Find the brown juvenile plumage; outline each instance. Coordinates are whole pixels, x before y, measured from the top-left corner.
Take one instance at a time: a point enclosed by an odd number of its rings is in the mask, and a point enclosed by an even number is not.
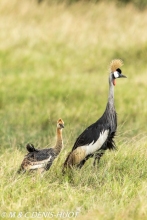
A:
[[[64,123],[62,119],[58,119],[57,124],[56,133],[57,137],[55,146],[51,148],[41,149],[42,150],[37,149],[31,144],[27,144],[27,146],[26,147],[29,152],[24,158],[21,164],[21,166],[19,170],[19,172],[22,171],[30,170],[34,170],[38,169],[41,172],[45,170],[49,170],[54,160],[59,154],[63,146],[62,130],[64,127]]]

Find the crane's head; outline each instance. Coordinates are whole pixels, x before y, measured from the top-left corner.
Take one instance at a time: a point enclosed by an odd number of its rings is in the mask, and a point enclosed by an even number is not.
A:
[[[110,68],[112,76],[113,84],[115,87],[116,83],[116,79],[119,78],[128,78],[126,76],[122,74],[122,72],[120,68],[123,64],[122,60],[118,59],[114,59],[114,61],[113,59],[110,65]]]
[[[64,128],[64,121],[61,119],[60,118],[57,122],[57,128],[61,129]]]

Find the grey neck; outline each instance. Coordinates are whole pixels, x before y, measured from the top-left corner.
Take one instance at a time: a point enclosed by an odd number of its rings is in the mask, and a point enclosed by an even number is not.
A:
[[[112,72],[109,76],[109,88],[108,101],[107,108],[108,106],[112,108],[113,107],[114,109],[114,88],[113,81],[113,77]]]
[[[109,77],[109,91],[108,100],[105,112],[104,111],[103,117],[104,121],[105,121],[110,124],[109,125],[111,131],[115,131],[117,126],[117,121],[115,108],[114,103],[114,92],[113,77],[112,72]]]

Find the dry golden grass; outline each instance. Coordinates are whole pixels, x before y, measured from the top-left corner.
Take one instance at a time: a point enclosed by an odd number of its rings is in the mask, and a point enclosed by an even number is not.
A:
[[[47,43],[50,39],[55,38],[59,40],[66,40],[73,45],[73,41],[75,46],[85,46],[89,44],[95,45],[99,44],[100,48],[103,47],[109,48],[134,46],[137,44],[145,43],[147,38],[146,24],[147,22],[147,15],[146,11],[140,12],[131,5],[125,8],[124,7],[116,8],[113,3],[99,3],[98,5],[90,3],[80,3],[74,4],[69,7],[67,7],[64,3],[59,5],[46,5],[46,3],[39,5],[35,1],[21,0],[23,1],[14,0],[10,2],[2,0],[0,9],[1,17],[0,25],[1,29],[1,43],[3,40],[2,49],[5,46],[11,46],[19,41],[29,39],[30,43],[34,44],[41,41]],[[86,35],[86,42],[85,39],[85,33]]]

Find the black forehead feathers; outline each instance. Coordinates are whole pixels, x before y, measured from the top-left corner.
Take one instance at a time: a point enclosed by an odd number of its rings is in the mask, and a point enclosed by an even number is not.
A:
[[[115,70],[121,74],[122,70],[121,72],[121,69],[118,68]]]

